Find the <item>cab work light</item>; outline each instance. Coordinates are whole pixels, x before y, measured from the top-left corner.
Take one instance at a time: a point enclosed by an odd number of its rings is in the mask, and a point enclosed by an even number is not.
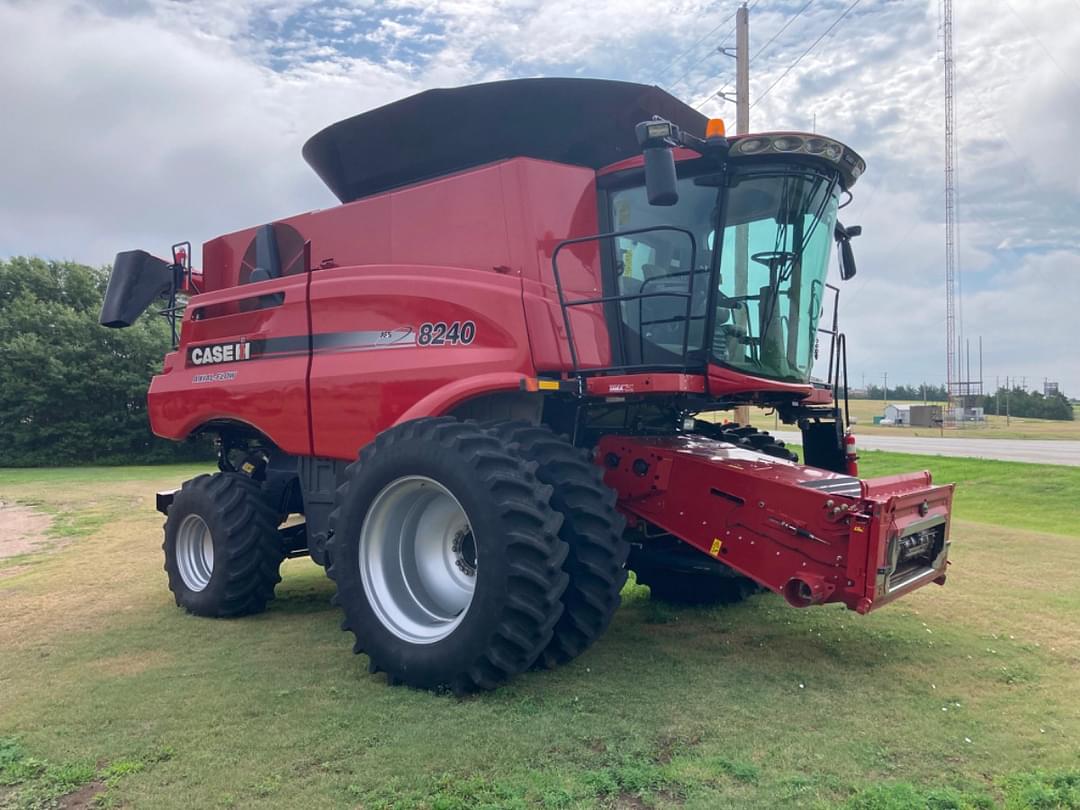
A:
[[[666,120],[657,118],[652,120],[642,122],[636,125],[635,132],[639,145],[646,148],[664,145],[672,145],[680,141],[680,132],[677,126]]]
[[[852,179],[858,178],[865,170],[865,163],[859,156],[836,141],[819,136],[790,133],[779,133],[767,135],[757,135],[736,140],[732,144],[730,153],[734,156],[746,156],[771,153],[788,154],[805,154],[827,159],[831,162],[843,165],[846,170],[850,172]]]

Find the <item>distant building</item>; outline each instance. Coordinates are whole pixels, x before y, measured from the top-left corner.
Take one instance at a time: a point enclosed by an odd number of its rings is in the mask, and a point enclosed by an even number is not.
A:
[[[952,410],[952,417],[955,422],[985,422],[985,413],[983,407],[957,407]]]
[[[915,405],[907,404],[895,405],[891,404],[886,406],[881,424],[888,424],[900,426],[929,427],[934,427],[941,423],[942,416],[942,409],[940,405]]]

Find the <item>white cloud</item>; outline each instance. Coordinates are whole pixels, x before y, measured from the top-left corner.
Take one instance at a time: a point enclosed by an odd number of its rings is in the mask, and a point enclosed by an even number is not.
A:
[[[8,112],[0,139],[3,192],[0,196],[0,254],[33,253],[102,262],[119,248],[141,245],[159,250],[183,237],[201,241],[213,235],[334,202],[298,154],[304,140],[328,122],[416,91],[418,85],[382,67],[355,60],[326,69],[318,62],[285,76],[242,57],[223,41],[191,36],[184,27],[164,26],[149,16],[107,16],[85,8],[76,12],[56,6],[0,6],[0,26],[9,40],[0,54],[0,72],[8,78],[0,89],[0,104]]]

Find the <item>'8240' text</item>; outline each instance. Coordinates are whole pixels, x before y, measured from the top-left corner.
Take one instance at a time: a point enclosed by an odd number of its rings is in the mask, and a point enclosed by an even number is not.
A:
[[[469,345],[474,341],[476,334],[476,324],[470,320],[464,321],[455,321],[449,324],[445,322],[426,322],[421,324],[418,329],[417,341],[419,346],[462,345]]]

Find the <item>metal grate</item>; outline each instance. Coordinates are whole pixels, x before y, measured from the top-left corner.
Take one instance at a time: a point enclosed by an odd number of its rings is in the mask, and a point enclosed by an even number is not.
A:
[[[839,476],[826,479],[797,482],[802,486],[830,494],[851,497],[860,497],[862,493],[862,487],[860,479],[849,476]]]

